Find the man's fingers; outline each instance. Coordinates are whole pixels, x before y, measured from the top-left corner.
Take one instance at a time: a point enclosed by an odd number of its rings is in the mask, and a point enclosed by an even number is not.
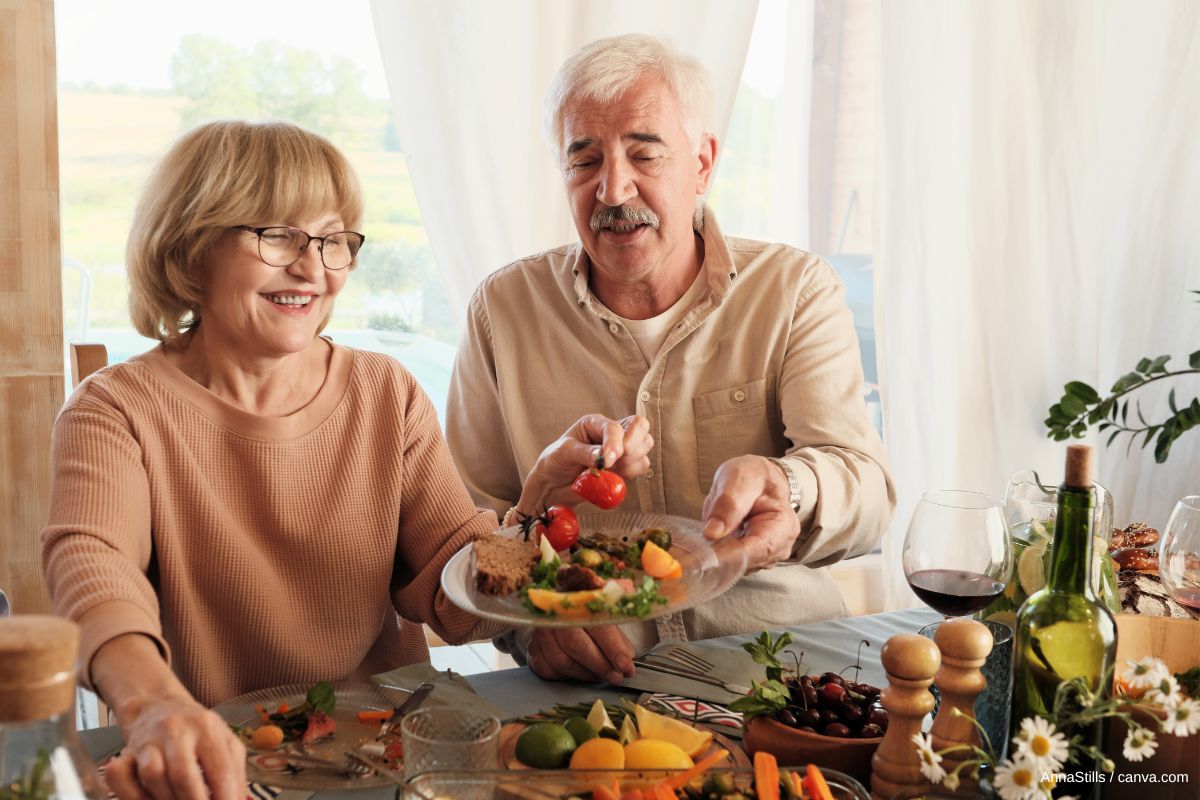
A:
[[[552,680],[572,679],[584,682],[593,682],[597,680],[596,676],[588,672],[562,649],[553,630],[545,630],[536,632],[531,641],[528,652],[529,667],[542,678]]]
[[[141,786],[136,776],[136,764],[131,753],[124,753],[109,762],[104,771],[105,782],[110,790],[121,800],[149,800],[150,796]]]
[[[613,669],[625,677],[633,674],[634,670],[633,662],[634,650],[631,643],[619,627],[607,625],[588,629],[587,632]]]
[[[705,527],[704,532],[706,538],[713,539],[720,538],[736,530],[751,509],[757,497],[757,492],[747,491],[743,480],[736,478],[715,484],[705,503],[704,512]]]
[[[174,794],[167,777],[163,756],[158,747],[141,747],[134,756],[136,767],[136,778],[143,788],[156,800],[173,800]]]

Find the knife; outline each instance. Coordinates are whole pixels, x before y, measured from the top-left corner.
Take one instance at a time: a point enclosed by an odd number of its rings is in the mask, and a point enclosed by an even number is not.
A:
[[[433,683],[423,682],[412,690],[410,695],[399,705],[394,707],[392,716],[381,726],[380,735],[390,733],[392,729],[398,726],[403,717],[421,705],[435,687]]]
[[[355,750],[346,750],[345,755],[352,760],[364,765],[380,776],[392,781],[402,786],[406,784],[406,779],[403,773],[392,769],[381,762],[365,754]]]

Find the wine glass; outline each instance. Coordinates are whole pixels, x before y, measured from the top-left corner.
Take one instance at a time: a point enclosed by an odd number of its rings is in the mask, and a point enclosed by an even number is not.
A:
[[[902,567],[910,587],[927,605],[946,616],[967,616],[987,606],[1003,592],[1010,578],[1012,563],[1012,548],[1002,505],[998,500],[980,493],[956,490],[939,490],[925,493],[916,507],[906,533],[902,553]]]
[[[1191,495],[1183,498],[1177,503],[1168,521],[1159,554],[1159,567],[1162,583],[1174,600],[1194,618],[1200,619],[1200,495]]]

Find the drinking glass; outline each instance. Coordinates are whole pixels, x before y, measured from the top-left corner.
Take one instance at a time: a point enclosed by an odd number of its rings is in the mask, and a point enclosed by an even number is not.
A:
[[[1162,582],[1172,598],[1194,618],[1200,619],[1200,495],[1191,495],[1183,498],[1177,503],[1167,523],[1159,554],[1159,569]]]
[[[497,718],[475,707],[464,705],[443,705],[422,708],[405,716],[401,723],[405,777],[410,780],[418,774],[467,769],[496,769],[498,762],[498,744],[501,725]]]
[[[902,551],[902,565],[906,579],[917,596],[933,609],[948,617],[969,615],[985,607],[1003,592],[1009,579],[1012,563],[1012,549],[1001,504],[996,499],[980,493],[956,490],[939,490],[925,493],[915,509],[907,530]]]

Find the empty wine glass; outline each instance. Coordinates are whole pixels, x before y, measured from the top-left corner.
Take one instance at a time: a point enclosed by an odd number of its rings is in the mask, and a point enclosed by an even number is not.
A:
[[[1011,575],[1012,549],[1001,502],[987,495],[959,490],[939,490],[925,493],[916,507],[906,533],[902,553],[902,565],[906,579],[917,596],[932,608],[946,616],[967,616],[988,605],[1003,592]]]
[[[1183,498],[1177,503],[1167,523],[1159,555],[1159,567],[1162,583],[1173,599],[1193,617],[1200,620],[1200,495],[1191,495]]]

